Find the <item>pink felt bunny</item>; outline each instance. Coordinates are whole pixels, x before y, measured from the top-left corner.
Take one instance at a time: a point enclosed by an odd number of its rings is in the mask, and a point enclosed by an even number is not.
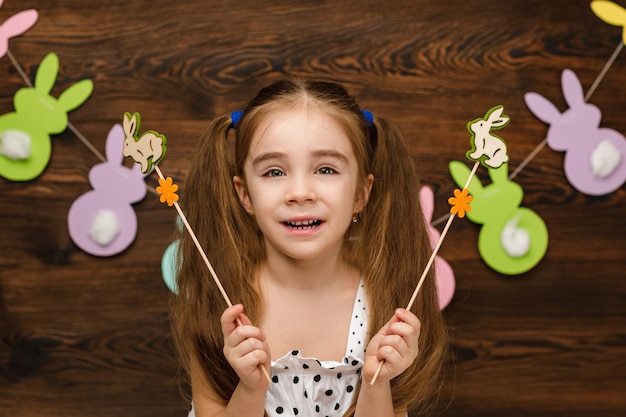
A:
[[[434,263],[435,274],[439,305],[440,309],[444,309],[451,301],[455,291],[455,278],[454,273],[450,265],[440,256],[436,256]],[[425,186],[420,189],[420,202],[427,226],[431,247],[434,247],[437,243],[441,234],[438,230],[431,226],[432,217],[434,209],[434,195],[432,190]]]
[[[122,252],[134,241],[137,229],[137,220],[132,204],[141,200],[145,197],[146,191],[144,176],[138,164],[133,164],[133,168],[128,168],[123,165],[123,145],[125,136],[122,126],[115,124],[107,135],[106,148],[107,161],[96,165],[90,170],[89,177],[90,183],[94,189],[80,196],[71,206],[68,216],[68,225],[71,238],[78,246],[86,252],[97,256],[110,256]]]
[[[22,34],[32,27],[38,18],[37,10],[31,9],[18,13],[8,18],[0,27],[0,58],[4,56],[8,50],[9,39]],[[4,0],[0,0],[0,8],[2,5]]]
[[[564,171],[569,182],[582,193],[590,195],[602,195],[610,193],[621,187],[626,179],[626,141],[623,135],[612,129],[600,128],[601,112],[596,106],[586,103],[581,84],[573,71],[567,69],[562,72],[562,86],[564,97],[570,108],[562,113],[548,100],[539,94],[532,92],[525,94],[525,102],[532,113],[541,120],[550,125],[547,135],[547,143],[550,148],[557,151],[565,151]]]

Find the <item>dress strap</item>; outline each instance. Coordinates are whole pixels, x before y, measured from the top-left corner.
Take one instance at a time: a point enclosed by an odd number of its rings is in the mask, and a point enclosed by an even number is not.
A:
[[[365,288],[363,281],[360,281],[355,299],[354,304],[345,356],[352,356],[364,360],[365,356],[365,350],[367,343],[367,328],[368,324],[367,309],[367,302]]]

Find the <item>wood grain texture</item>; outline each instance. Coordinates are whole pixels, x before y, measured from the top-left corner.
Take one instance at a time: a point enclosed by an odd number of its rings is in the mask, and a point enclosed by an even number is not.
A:
[[[261,2],[201,0],[174,2],[159,0],[6,0],[0,9],[0,22],[23,9],[38,8],[40,19],[29,32],[11,41],[10,49],[32,80],[45,54],[57,52],[61,67],[53,96],[82,79],[93,79],[95,89],[91,99],[70,114],[70,121],[103,153],[107,131],[128,111],[140,111],[144,126],[166,134],[169,147],[161,168],[184,188],[187,164],[207,120],[241,107],[262,86],[287,74],[342,82],[371,112],[392,118],[405,133],[425,183],[435,188],[435,219],[448,211],[447,200],[455,187],[446,166],[450,160],[462,160],[469,144],[465,124],[500,103],[513,120],[500,134],[508,141],[511,171],[545,138],[547,127],[528,112],[522,94],[535,90],[565,110],[560,83],[561,70],[574,69],[586,91],[621,40],[621,29],[603,23],[591,12],[588,1],[397,0],[392,2],[361,0],[310,1],[270,0]],[[134,206],[139,224],[137,239],[123,254],[101,259],[84,253],[68,238],[67,213],[74,200],[91,189],[87,175],[98,159],[68,130],[52,137],[53,151],[50,163],[41,177],[25,183],[0,182],[0,416],[181,416],[186,414],[166,320],[168,291],[161,279],[160,260],[174,228],[174,211],[163,207],[152,193]],[[516,179],[525,191],[524,204],[544,218],[551,239],[543,262],[523,275],[508,278],[488,269],[475,248],[480,227],[462,219],[455,222],[440,253],[455,269],[457,291],[445,313],[451,325],[452,354],[439,416],[488,417],[616,417],[626,415],[626,286],[625,187],[605,197],[583,196],[569,185],[562,170],[563,154],[544,148]],[[603,111],[602,125],[626,133],[626,54],[622,52],[590,100]],[[6,56],[0,60],[0,115],[13,111],[13,94],[25,85]]]

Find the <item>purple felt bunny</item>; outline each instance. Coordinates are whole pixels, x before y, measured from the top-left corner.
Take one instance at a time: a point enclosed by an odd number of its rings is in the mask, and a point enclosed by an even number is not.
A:
[[[79,197],[72,205],[68,214],[68,225],[71,238],[85,252],[98,256],[112,256],[125,250],[135,239],[137,228],[137,219],[132,204],[141,200],[145,197],[146,191],[144,176],[138,164],[133,164],[133,168],[128,168],[123,165],[123,144],[125,136],[122,126],[115,124],[109,132],[106,143],[106,153],[107,161],[96,165],[90,170],[89,179],[93,189]]]
[[[601,195],[608,194],[620,188],[626,179],[626,140],[623,135],[612,129],[600,128],[601,112],[596,106],[586,103],[581,84],[573,71],[567,69],[562,72],[562,86],[564,97],[570,108],[562,113],[549,100],[534,92],[526,93],[524,98],[528,107],[536,117],[550,125],[547,135],[547,143],[550,148],[557,151],[565,151],[564,171],[569,182],[582,193],[590,195]]]

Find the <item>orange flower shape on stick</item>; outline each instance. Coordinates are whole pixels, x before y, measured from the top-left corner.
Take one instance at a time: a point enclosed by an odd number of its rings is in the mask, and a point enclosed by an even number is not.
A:
[[[454,197],[449,197],[448,201],[452,206],[449,212],[453,215],[458,215],[459,218],[463,218],[467,212],[471,211],[471,208],[469,204],[473,199],[472,195],[468,195],[468,189],[462,189],[464,190],[454,189]]]
[[[156,187],[156,191],[160,194],[160,202],[163,203],[167,202],[168,206],[172,206],[179,198],[176,192],[178,189],[178,185],[174,184],[171,177],[167,177],[165,180],[161,178],[158,179],[159,184],[160,185]]]

